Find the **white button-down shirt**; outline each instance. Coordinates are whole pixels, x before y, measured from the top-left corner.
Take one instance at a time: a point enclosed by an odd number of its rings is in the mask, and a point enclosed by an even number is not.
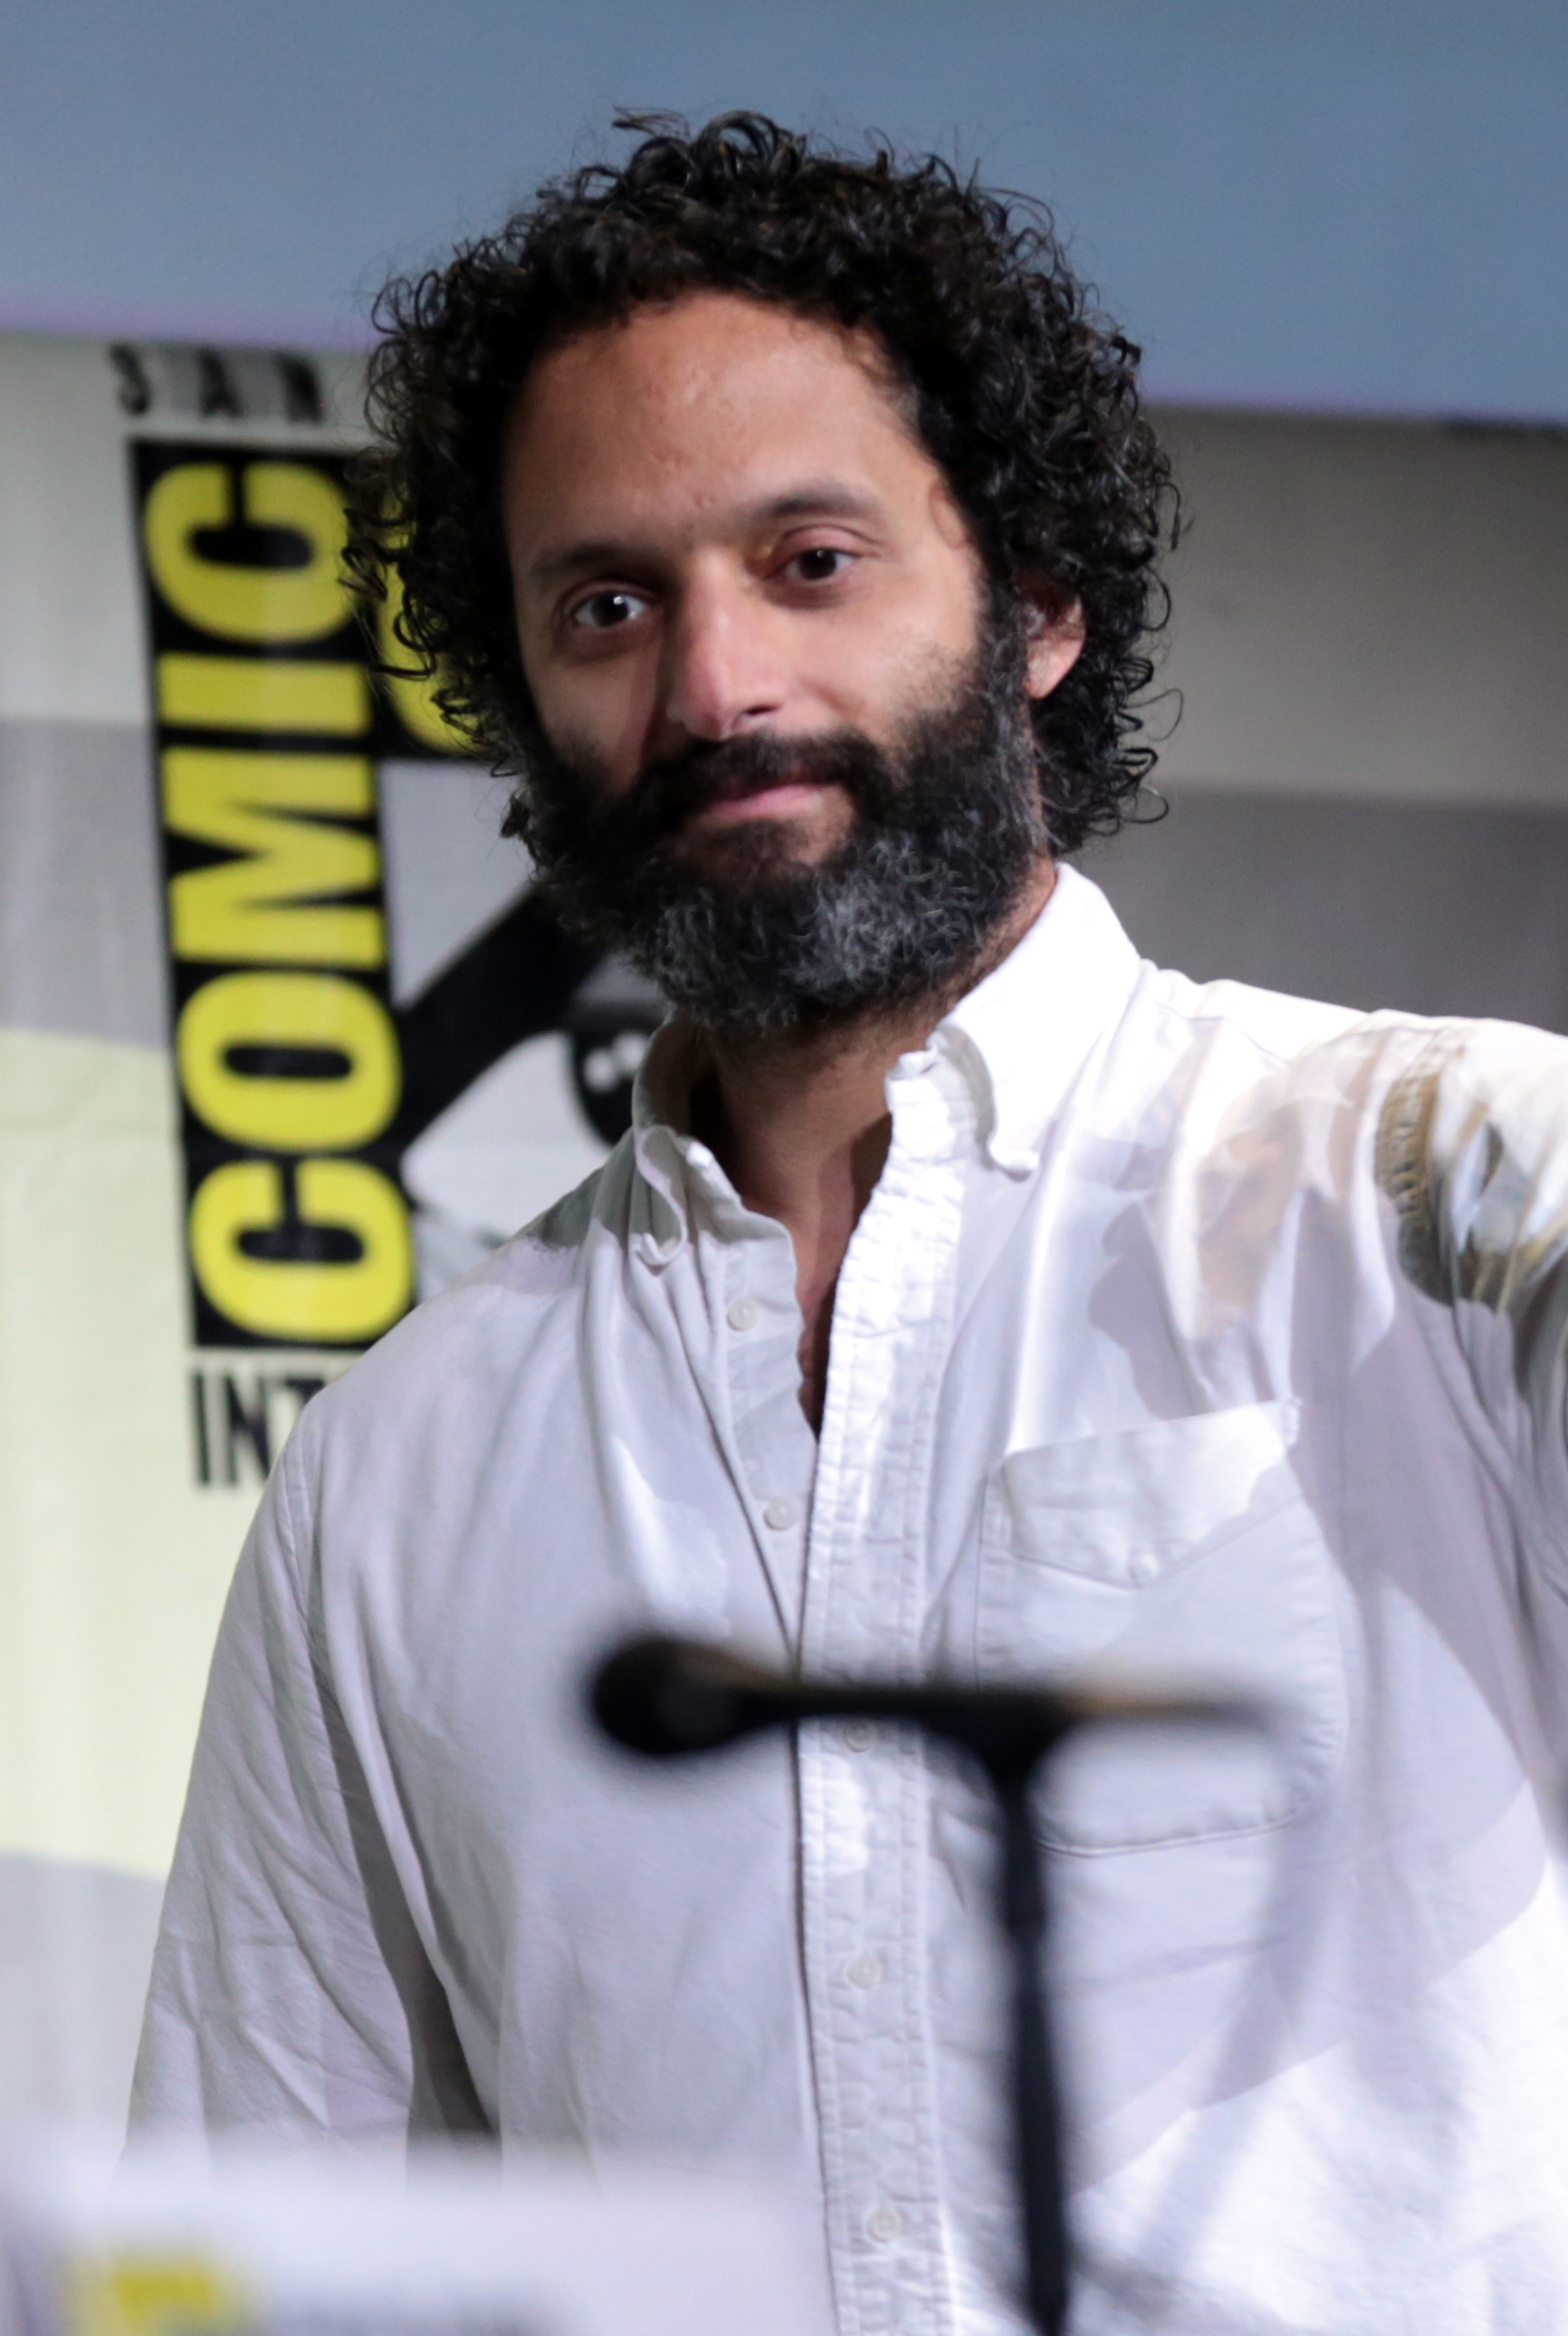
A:
[[[309,1407],[269,1486],[225,1621],[159,1953],[139,2080],[138,2119],[355,2137],[480,2122],[519,2144],[770,2169],[814,2200],[842,2336],[986,2336],[1017,2328],[1000,1955],[987,1912],[994,1835],[983,1790],[913,1737],[825,1725],[687,1767],[640,1766],[594,1739],[580,1684],[597,1654],[636,1628],[699,1631],[817,1671],[1008,1677],[1093,1660],[1245,1683],[1275,1700],[1280,1734],[1081,1737],[1061,1757],[1038,1820],[1050,1859],[1083,2331],[1542,2333],[1568,2319],[1568,1929],[1560,1788],[1568,1558],[1563,1353],[1568,1309],[1568,1044],[1514,1027],[1346,1013],[1142,965],[1097,890],[1069,870],[1032,932],[889,1078],[892,1142],[838,1283],[820,1441],[800,1411],[794,1258],[782,1226],[743,1207],[708,1151],[680,1131],[684,1040],[657,1042],[633,1133],[594,1180],[389,1337]]]

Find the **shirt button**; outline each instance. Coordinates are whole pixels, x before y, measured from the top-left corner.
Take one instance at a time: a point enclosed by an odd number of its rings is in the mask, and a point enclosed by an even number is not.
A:
[[[852,1753],[862,1753],[869,1750],[876,1741],[877,1730],[875,1723],[868,1719],[859,1718],[845,1722],[841,1735],[844,1747]]]
[[[794,1526],[799,1517],[799,1504],[793,1498],[783,1496],[768,1500],[763,1511],[764,1519],[768,1527],[775,1531],[784,1532]]]
[[[904,2228],[904,2216],[898,2207],[890,2204],[882,2204],[871,2208],[865,2215],[863,2225],[867,2237],[875,2244],[885,2245],[896,2239]]]
[[[858,1956],[847,1965],[845,1975],[852,1985],[860,1990],[870,1990],[879,1985],[884,1974],[884,1967],[881,1958],[874,1952],[868,1952]]]
[[[755,1298],[747,1296],[735,1300],[727,1309],[726,1320],[733,1330],[742,1333],[751,1330],[760,1319],[762,1309],[759,1303]]]

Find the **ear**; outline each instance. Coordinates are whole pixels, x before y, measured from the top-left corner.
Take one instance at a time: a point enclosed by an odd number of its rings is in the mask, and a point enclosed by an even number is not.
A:
[[[1027,641],[1026,691],[1030,699],[1040,700],[1051,695],[1071,669],[1083,649],[1086,631],[1080,601],[1067,599],[1045,578],[1020,577],[1017,583],[1026,611]]]

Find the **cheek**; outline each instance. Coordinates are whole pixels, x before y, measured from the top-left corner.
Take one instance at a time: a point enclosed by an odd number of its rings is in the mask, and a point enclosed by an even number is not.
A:
[[[818,671],[833,694],[836,709],[850,716],[857,710],[872,718],[859,725],[876,730],[879,717],[897,720],[911,700],[930,696],[940,670],[966,671],[976,655],[979,638],[978,604],[967,574],[954,575],[945,567],[934,577],[911,579],[909,589],[887,595],[823,647]]]
[[[546,668],[536,676],[525,662],[525,670],[541,725],[552,746],[602,771],[607,786],[618,793],[629,784],[645,761],[653,691],[642,658],[620,657],[598,665]]]
[[[979,646],[987,598],[981,564],[966,544],[960,552],[943,560],[935,595],[940,613],[938,618],[943,647],[950,656],[970,657]]]
[[[968,547],[950,545],[931,530],[920,550],[892,580],[892,589],[877,597],[874,612],[883,657],[917,676],[922,660],[962,661],[972,657],[979,645],[985,605],[983,578],[979,561]]]

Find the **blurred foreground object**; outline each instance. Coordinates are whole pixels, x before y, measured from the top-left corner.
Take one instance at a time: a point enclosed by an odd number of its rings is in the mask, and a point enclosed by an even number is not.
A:
[[[541,2160],[517,2171],[479,2156],[346,2159],[261,2154],[248,2147],[209,2161],[200,2151],[146,2146],[116,2167],[106,2152],[34,2152],[0,2183],[0,2242],[6,2263],[8,2336],[819,2336],[823,2321],[812,2308],[802,2235],[777,2195],[745,2184],[628,2168],[597,2177],[574,2162]]]
[[[1060,2336],[1069,2312],[1070,2252],[1060,2104],[1043,1960],[1047,1926],[1046,1887],[1031,1806],[1044,1762],[1075,1730],[1099,1726],[1270,1728],[1270,1715],[1258,1701],[1193,1682],[1085,1673],[1023,1685],[888,1678],[816,1679],[767,1669],[704,1641],[650,1635],[626,1643],[602,1661],[589,1682],[590,1707],[606,1735],[628,1749],[658,1760],[718,1751],[766,1729],[813,1721],[865,1719],[919,1728],[974,1761],[986,1775],[999,1821],[1000,1854],[994,1883],[995,1909],[1011,1959],[1011,2077],[1015,2168],[1023,2238],[1024,2280],[1019,2300],[1040,2336]]]

